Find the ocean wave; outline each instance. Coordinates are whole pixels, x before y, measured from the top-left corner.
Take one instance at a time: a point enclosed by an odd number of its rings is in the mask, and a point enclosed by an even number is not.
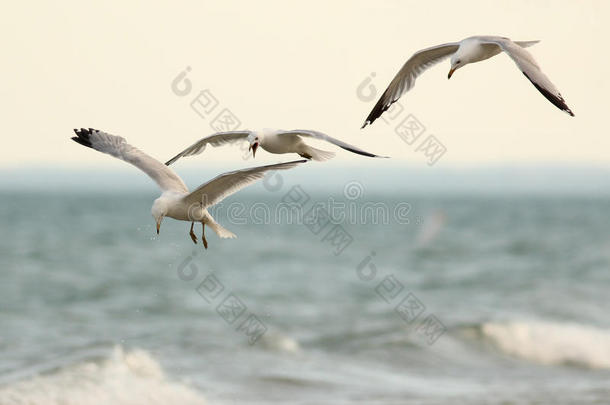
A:
[[[54,372],[16,381],[0,387],[0,405],[23,405],[28,404],[51,405],[81,405],[114,404],[118,405],[161,404],[201,405],[207,402],[199,393],[185,385],[168,380],[158,362],[146,351],[136,349],[126,352],[120,347],[115,347],[111,356],[100,361],[84,361],[58,369]]]
[[[489,322],[479,325],[479,331],[482,337],[493,344],[496,348],[509,355],[537,363],[549,365],[568,365],[596,369],[610,369],[610,330],[573,323],[563,323],[539,321],[512,321],[510,322]]]

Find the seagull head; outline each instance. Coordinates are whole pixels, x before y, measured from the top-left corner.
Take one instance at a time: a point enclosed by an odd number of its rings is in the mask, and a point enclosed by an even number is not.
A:
[[[462,42],[457,50],[451,57],[451,68],[448,74],[448,79],[450,79],[455,71],[470,63],[480,60],[479,55],[480,51],[478,47],[478,43],[470,41],[462,41]]]
[[[151,213],[156,222],[156,229],[158,235],[160,231],[161,222],[167,213],[167,203],[160,197],[154,201],[153,205],[151,209]]]
[[[460,68],[464,66],[466,64],[458,55],[456,58],[457,53],[452,56],[451,61],[451,68],[448,74],[448,79],[450,79],[455,71]]]
[[[253,159],[255,157],[256,151],[260,144],[260,139],[259,135],[255,133],[252,133],[248,136],[248,140],[250,144],[248,151],[252,150],[253,155]]]

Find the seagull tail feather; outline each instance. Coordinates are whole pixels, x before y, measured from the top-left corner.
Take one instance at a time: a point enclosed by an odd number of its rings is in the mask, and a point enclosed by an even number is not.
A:
[[[320,161],[325,161],[330,159],[334,157],[335,153],[330,151],[326,151],[314,148],[310,146],[309,146],[307,150],[307,155],[309,155],[311,160]]]
[[[214,232],[221,238],[234,238],[238,237],[235,234],[223,227],[219,224],[217,222],[213,221],[214,222],[208,222],[207,225],[211,227]]]

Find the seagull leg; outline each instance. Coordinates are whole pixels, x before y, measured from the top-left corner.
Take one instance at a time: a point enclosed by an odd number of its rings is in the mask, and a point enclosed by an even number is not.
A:
[[[197,244],[197,238],[193,230],[194,224],[194,222],[192,222],[189,235],[194,243]]]
[[[205,250],[206,249],[208,248],[208,244],[204,234],[205,230],[205,224],[206,223],[202,222],[202,242],[204,246]]]

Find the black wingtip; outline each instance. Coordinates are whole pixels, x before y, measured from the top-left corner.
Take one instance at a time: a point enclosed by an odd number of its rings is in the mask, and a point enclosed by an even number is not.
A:
[[[80,144],[87,147],[92,147],[91,140],[90,142],[90,137],[91,133],[96,130],[94,130],[90,128],[88,129],[81,128],[80,130],[78,129],[74,129],[74,131],[77,136],[78,137],[72,137],[71,139]]]
[[[378,104],[382,101],[380,100],[376,106],[375,104],[375,106],[365,121],[361,129],[368,125],[370,126],[390,107],[384,107],[383,104]]]
[[[565,112],[572,117],[576,116],[574,114],[565,102],[565,101],[561,95],[558,96],[550,92],[546,89],[542,87],[535,82],[524,72],[523,73],[526,77],[544,97],[548,100],[554,105],[561,110]]]
[[[348,146],[339,146],[343,149],[351,152],[357,154],[368,157],[375,158],[386,158],[388,157],[377,155],[372,153],[357,149],[352,148]]]
[[[389,156],[385,156],[372,154],[368,157],[377,158],[387,159],[391,158]]]
[[[165,163],[166,166],[169,166],[180,158],[181,155],[180,154],[176,156],[175,156],[166,162]]]
[[[87,147],[91,147],[92,146],[85,141],[80,138],[76,137],[72,137],[71,139],[76,142],[82,145]]]
[[[387,95],[388,89],[382,94],[382,95],[373,108],[370,113],[367,117],[364,124],[361,128],[362,130],[367,124],[372,125],[384,112],[388,110],[393,103],[397,101],[397,99],[390,102],[386,105],[385,99],[387,99]]]

